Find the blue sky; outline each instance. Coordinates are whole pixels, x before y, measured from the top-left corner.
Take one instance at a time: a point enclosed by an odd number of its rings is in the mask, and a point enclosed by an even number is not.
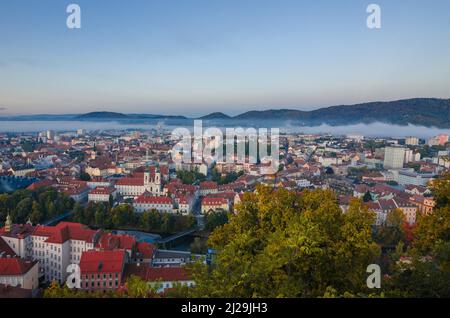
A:
[[[450,97],[450,0],[371,1],[353,0],[338,1],[332,0],[303,1],[299,0],[129,0],[43,0],[39,1],[1,0],[0,5],[0,114],[45,113],[76,113],[101,110],[141,113],[197,115],[218,111],[234,114],[253,109],[284,108],[310,109],[331,105],[416,97]],[[382,7],[382,30],[369,30],[366,26],[366,6],[375,2]],[[71,3],[79,4],[82,11],[82,29],[70,31],[66,26],[66,6]]]

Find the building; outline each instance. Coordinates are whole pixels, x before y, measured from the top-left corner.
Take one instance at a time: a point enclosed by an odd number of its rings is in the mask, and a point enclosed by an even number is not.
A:
[[[205,196],[209,194],[217,193],[218,191],[218,184],[215,182],[209,181],[205,181],[200,183],[200,196]]]
[[[30,290],[34,290],[38,288],[39,284],[38,266],[38,262],[34,261],[27,260],[15,257],[14,258],[9,257],[5,258],[0,258],[0,284],[16,287],[20,287],[24,289]]]
[[[101,234],[100,231],[96,231],[89,229],[82,224],[76,223],[62,222],[55,226],[33,226],[29,223],[24,225],[12,224],[10,220],[7,220],[4,228],[0,229],[0,236],[14,252],[18,257],[39,262],[39,277],[48,282],[53,280],[63,283],[68,275],[66,271],[68,265],[73,264],[78,264],[84,251],[94,249],[95,242]]]
[[[158,196],[162,195],[162,186],[161,173],[158,167],[150,167],[150,169],[143,172],[137,172],[128,177],[121,178],[116,182],[115,187],[120,195],[126,198],[133,198],[139,196],[145,192],[149,192],[154,196]]]
[[[148,267],[146,274],[145,280],[156,287],[158,293],[163,293],[167,290],[175,287],[175,284],[191,287],[195,285],[194,281],[190,278],[187,272],[184,268],[178,267],[162,268],[158,268]]]
[[[227,199],[218,197],[206,197],[202,199],[201,206],[201,210],[202,214],[206,214],[212,212],[224,211],[227,212],[229,211],[229,202]]]
[[[132,276],[138,276],[143,280],[148,282],[153,288],[156,288],[157,293],[163,293],[170,289],[172,289],[176,284],[191,287],[195,286],[195,282],[189,277],[188,273],[184,268],[178,267],[152,267],[148,264],[128,264],[126,267],[126,273],[125,275],[127,279]]]
[[[94,250],[83,252],[79,265],[81,274],[81,289],[89,291],[105,291],[118,289],[122,283],[124,270],[127,259],[127,254],[125,250],[122,249],[118,250]]]
[[[150,193],[146,192],[134,200],[133,206],[136,212],[141,213],[147,211],[155,210],[159,212],[168,213],[174,213],[174,207],[172,199],[168,197],[162,197],[164,196],[159,197],[150,195]]]
[[[182,195],[175,198],[175,201],[178,207],[178,212],[182,214],[190,214],[194,205],[195,200],[195,196],[186,196]]]
[[[191,258],[191,253],[186,251],[164,250],[158,249],[153,253],[152,266],[155,267],[179,267],[190,262]]]
[[[422,195],[415,195],[410,198],[410,202],[418,207],[418,211],[423,214],[427,215],[431,213],[432,213],[436,203],[434,199],[435,198],[420,196]]]
[[[383,165],[385,169],[399,169],[403,168],[405,156],[405,148],[399,147],[386,147],[385,150],[384,164]]]
[[[89,192],[88,199],[89,202],[110,202],[110,199],[115,200],[117,195],[117,191],[115,188],[111,187],[105,187],[101,186],[93,189]]]
[[[428,173],[418,173],[412,170],[399,170],[398,173],[398,180],[396,180],[399,184],[404,185],[426,186],[434,177],[434,174]]]
[[[416,146],[419,145],[419,139],[416,137],[409,136],[411,137],[406,137],[405,142],[406,145]]]
[[[406,222],[410,225],[412,225],[416,223],[416,222],[418,207],[409,201],[403,199],[395,198],[394,201],[398,209],[400,209],[403,213],[405,217]]]
[[[47,130],[46,135],[47,140],[53,140],[55,137],[55,132],[52,130]]]
[[[427,143],[430,146],[441,146],[446,144],[449,140],[449,136],[445,134],[442,134],[435,137],[429,139]]]

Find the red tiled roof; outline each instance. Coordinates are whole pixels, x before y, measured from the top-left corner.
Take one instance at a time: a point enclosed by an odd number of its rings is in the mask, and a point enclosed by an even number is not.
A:
[[[17,256],[16,255],[16,254],[4,240],[4,239],[0,237],[0,257],[8,256],[13,257]]]
[[[48,187],[56,183],[54,180],[45,179],[32,183],[29,187],[28,185],[27,190],[35,190],[42,187]]]
[[[0,276],[15,276],[22,275],[28,272],[36,263],[37,262],[28,261],[18,258],[0,258]]]
[[[88,228],[82,224],[78,223],[65,222],[61,222],[55,226],[37,226],[34,231],[32,235],[39,236],[45,236],[49,238],[45,241],[48,243],[54,243],[61,244],[70,239],[83,241],[88,242],[93,242],[93,238],[96,233],[97,232]]]
[[[200,189],[218,189],[218,184],[215,182],[207,181],[205,181],[200,183]]]
[[[121,273],[122,271],[125,259],[125,250],[103,250],[101,251],[92,250],[83,252],[81,257],[80,264],[80,269],[82,274],[91,273]]]
[[[137,178],[129,177],[125,177],[120,179],[116,182],[116,185],[135,186],[143,186],[144,184],[144,178]]]
[[[10,232],[6,232],[5,228],[0,228],[0,235],[11,237],[20,238],[24,238],[32,234],[35,229],[32,225],[26,224],[25,225],[13,224]]]
[[[234,192],[221,192],[217,193],[208,195],[207,199],[208,198],[222,198],[226,199],[230,202],[234,200],[236,193]]]
[[[187,272],[184,268],[176,267],[159,267],[161,268],[148,267],[146,275],[146,280],[149,281],[184,281],[191,280]]]
[[[96,247],[99,247],[106,250],[122,249],[129,250],[133,250],[134,247],[136,243],[136,241],[134,237],[129,235],[119,235],[108,233],[104,233],[97,242]]]
[[[172,199],[168,197],[164,197],[148,196],[142,196],[142,195],[137,198],[136,197],[135,203],[142,204],[161,204],[172,205]]]
[[[153,244],[145,242],[138,242],[136,246],[136,252],[135,256],[139,258],[151,259],[153,256],[154,251],[156,250],[156,246]]]
[[[206,205],[208,206],[215,205],[219,206],[220,205],[228,204],[228,200],[224,198],[223,198],[206,197],[202,199],[202,205]]]
[[[112,187],[104,187],[103,186],[95,188],[90,191],[90,194],[107,195],[113,194],[112,193],[116,190]]]

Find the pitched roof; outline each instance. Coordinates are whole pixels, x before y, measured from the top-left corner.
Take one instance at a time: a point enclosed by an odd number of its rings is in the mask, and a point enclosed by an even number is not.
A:
[[[138,242],[136,246],[136,251],[134,256],[140,258],[151,259],[156,249],[156,246],[153,244],[145,242]]]
[[[91,250],[83,252],[81,258],[80,263],[80,267],[81,273],[115,273],[122,272],[123,267],[125,259],[125,250],[103,250],[99,251],[95,250]]]
[[[34,231],[32,235],[39,236],[46,236],[49,238],[44,242],[50,243],[54,243],[61,244],[70,239],[74,240],[78,240],[88,242],[93,242],[94,235],[98,232],[90,229],[84,225],[79,223],[65,222],[61,222],[55,226],[37,226]]]
[[[191,280],[187,272],[184,268],[176,267],[158,267],[160,268],[152,267],[148,267],[145,279],[148,281],[184,281]]]
[[[32,268],[36,265],[37,262],[27,261],[23,259],[19,258],[11,258],[7,257],[9,258],[0,258],[0,276],[17,276],[25,274]]]
[[[4,240],[4,239],[0,237],[0,257],[10,256],[11,257],[15,257],[16,255],[16,254]]]
[[[135,247],[136,241],[134,237],[129,235],[120,235],[108,233],[104,233],[99,239],[96,245],[96,247],[97,247],[108,250],[120,249],[131,250]]]
[[[224,198],[206,197],[202,199],[202,205],[206,205],[209,206],[211,205],[216,206],[221,205],[228,204],[228,200]]]
[[[172,205],[172,199],[168,197],[147,196],[142,195],[135,199],[134,203],[143,204],[161,204]]]

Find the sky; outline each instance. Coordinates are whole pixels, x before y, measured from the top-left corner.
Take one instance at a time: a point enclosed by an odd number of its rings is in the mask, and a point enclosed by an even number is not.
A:
[[[130,113],[172,114],[194,116],[217,111],[232,115],[251,110],[286,108],[309,110],[325,106],[417,97],[450,98],[450,1],[446,0],[373,0],[369,1],[357,0],[270,0],[69,0],[0,0],[0,116],[9,114],[78,113],[103,110]],[[381,6],[381,30],[367,29],[367,7],[371,2]],[[73,2],[81,7],[81,29],[68,29],[66,8]]]

